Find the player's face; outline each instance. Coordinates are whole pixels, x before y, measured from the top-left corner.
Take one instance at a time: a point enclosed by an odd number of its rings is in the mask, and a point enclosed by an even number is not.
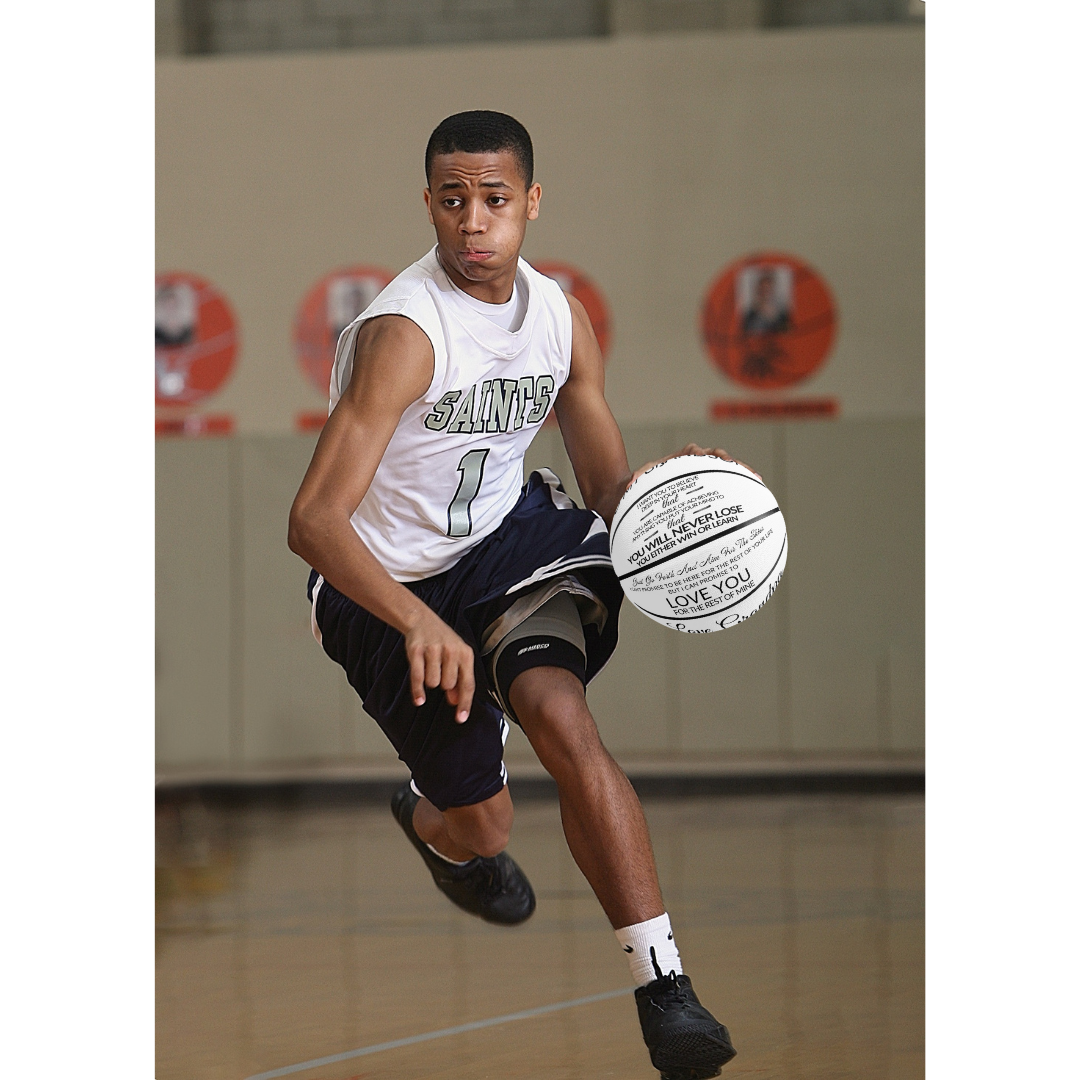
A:
[[[436,230],[442,263],[456,284],[488,285],[507,295],[492,302],[508,300],[516,269],[516,260],[524,239],[527,221],[537,218],[541,193],[539,183],[526,188],[516,157],[509,151],[488,153],[455,153],[436,156],[433,160],[429,187],[424,193],[430,219]]]

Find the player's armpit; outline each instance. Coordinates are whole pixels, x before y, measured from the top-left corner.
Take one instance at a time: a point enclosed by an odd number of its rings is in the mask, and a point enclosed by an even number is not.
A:
[[[604,374],[602,357],[589,318],[580,302],[568,295],[573,321],[573,338],[570,373],[556,400],[555,409],[566,448],[586,506],[598,513],[608,525],[630,477],[630,471],[621,434],[604,396]]]

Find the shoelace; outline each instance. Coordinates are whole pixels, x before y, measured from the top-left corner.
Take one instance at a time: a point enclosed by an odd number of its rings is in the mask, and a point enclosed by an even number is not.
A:
[[[660,985],[649,994],[650,999],[661,1011],[666,1006],[687,1004],[689,999],[686,987],[679,984],[677,975],[674,970],[666,974],[662,972],[657,960],[655,947],[650,947],[650,953],[653,967]]]
[[[490,896],[495,896],[501,891],[503,884],[500,864],[497,858],[489,860],[484,860],[483,864],[487,872],[487,877],[486,890]]]
[[[662,1009],[669,1006],[688,1004],[689,1000],[686,988],[678,983],[676,974],[672,972],[668,974],[660,976],[661,985],[651,992],[649,996],[654,1005]]]

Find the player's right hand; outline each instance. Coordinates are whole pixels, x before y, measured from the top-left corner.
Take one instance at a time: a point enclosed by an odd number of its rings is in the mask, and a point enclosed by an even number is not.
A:
[[[433,612],[429,611],[405,634],[405,646],[410,665],[411,696],[417,706],[423,705],[426,699],[425,687],[432,688],[441,687],[450,703],[456,706],[455,721],[462,724],[468,719],[475,690],[474,663],[473,649]]]
[[[636,470],[627,485],[627,489],[644,473],[659,464],[680,456],[714,456],[740,465],[747,469],[761,480],[763,478],[753,468],[732,457],[724,450],[720,448],[703,448],[692,442],[682,450],[654,461],[650,461]]]

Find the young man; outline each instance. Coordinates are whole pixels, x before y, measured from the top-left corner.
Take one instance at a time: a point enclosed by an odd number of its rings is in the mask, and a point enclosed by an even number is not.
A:
[[[331,384],[331,412],[289,517],[289,546],[311,565],[312,629],[411,769],[413,779],[393,797],[392,811],[442,891],[459,906],[492,922],[511,924],[527,919],[536,905],[532,888],[506,851],[513,813],[502,758],[508,717],[519,724],[557,784],[566,840],[630,960],[642,1032],[654,1065],[669,1080],[714,1077],[734,1054],[726,1028],[700,1005],[683,970],[661,895],[646,823],[634,790],[601,742],[585,701],[585,686],[609,660],[616,643],[621,590],[610,565],[607,525],[632,476],[619,430],[603,396],[603,360],[583,306],[519,258],[527,222],[538,217],[542,189],[533,180],[532,142],[522,125],[504,114],[479,111],[452,115],[435,129],[427,145],[425,201],[438,244],[399,277],[341,334]],[[579,510],[547,469],[534,473],[520,490],[524,452],[553,407],[587,508]]]

